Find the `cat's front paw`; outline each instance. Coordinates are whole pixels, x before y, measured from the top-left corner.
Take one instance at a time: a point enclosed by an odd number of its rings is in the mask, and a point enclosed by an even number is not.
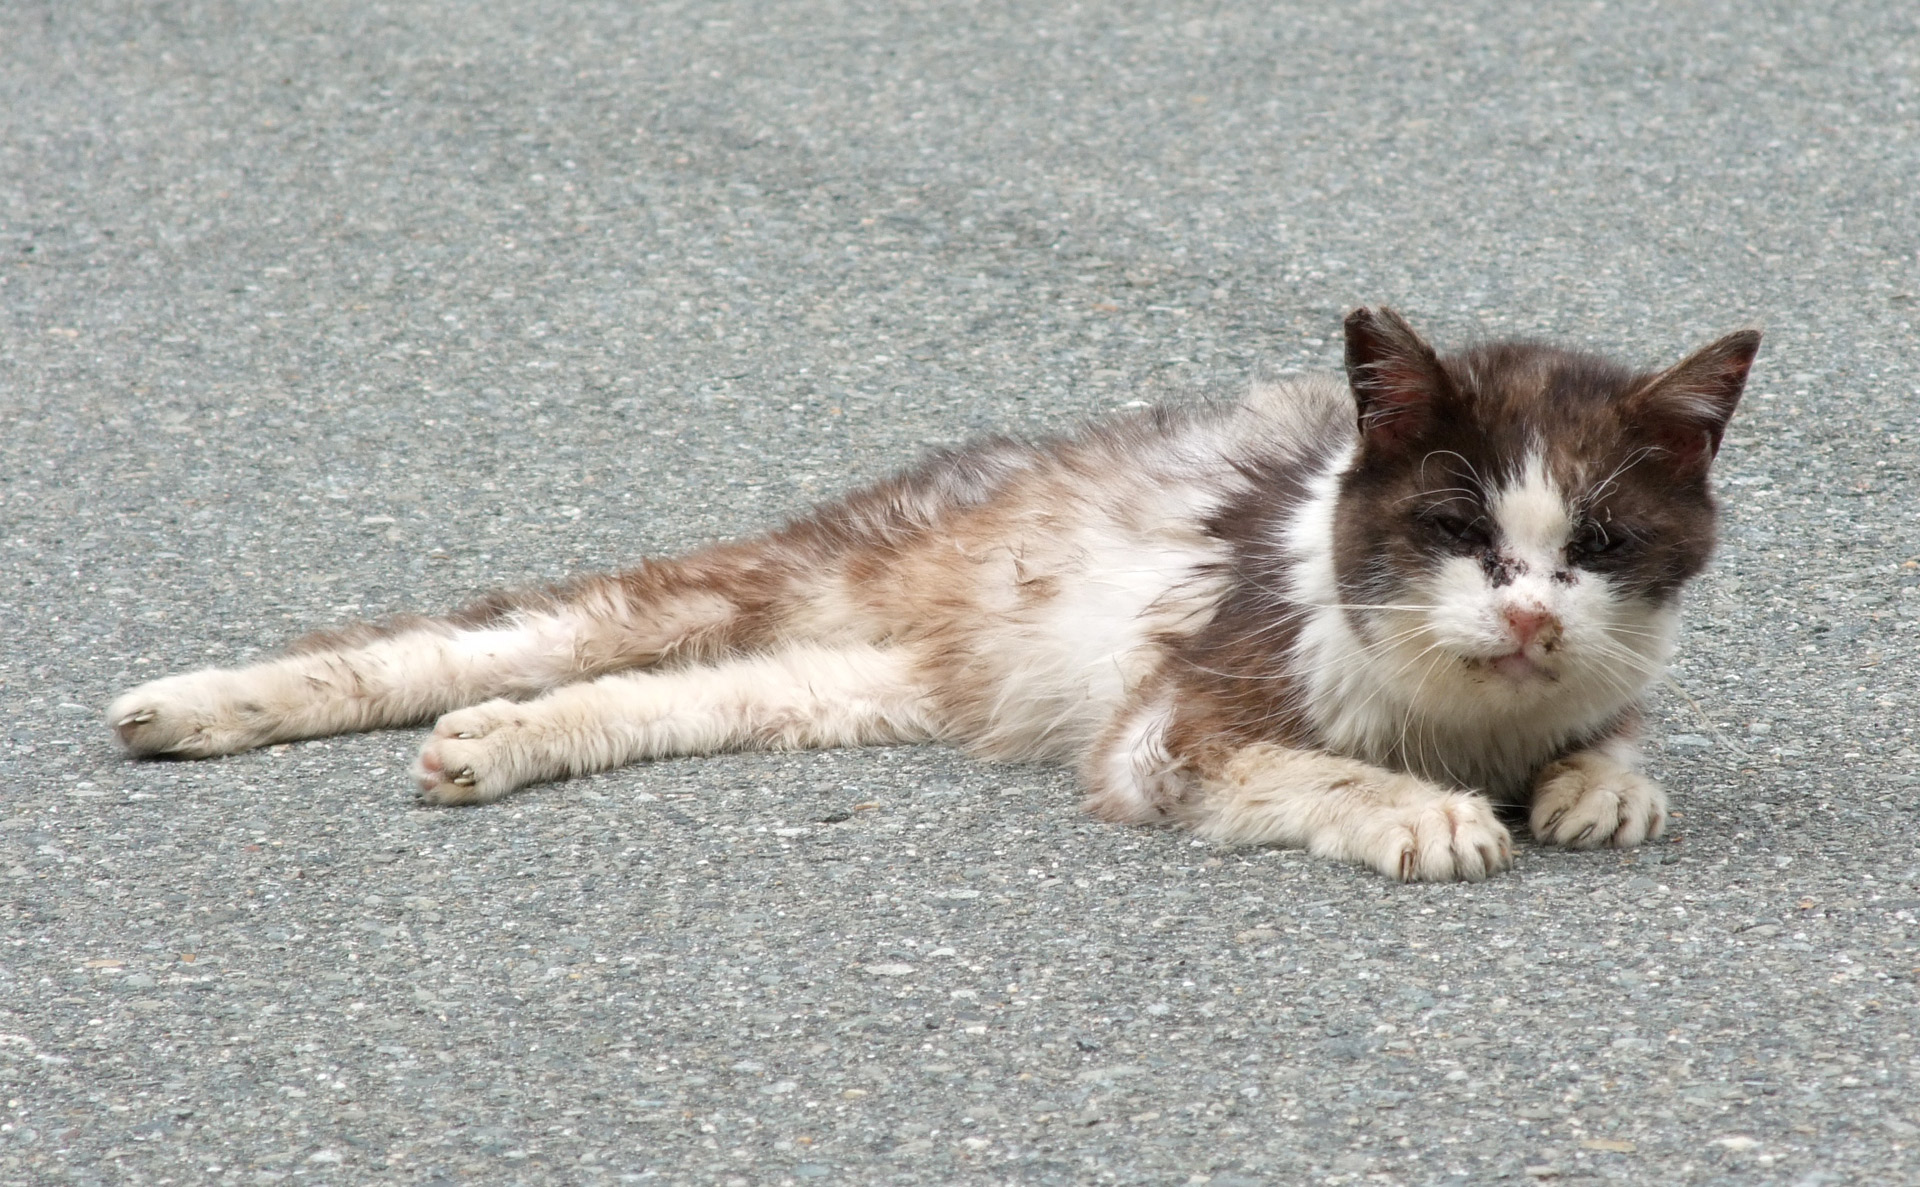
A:
[[[528,772],[531,742],[527,705],[502,699],[451,712],[440,717],[411,769],[422,802],[438,805],[490,803],[538,778]]]
[[[1508,830],[1499,822],[1490,803],[1479,796],[1435,789],[1387,812],[1373,825],[1376,835],[1368,846],[1370,864],[1385,874],[1401,881],[1479,881],[1508,868],[1512,862],[1512,846]]]
[[[1597,751],[1585,751],[1549,765],[1537,778],[1530,816],[1531,831],[1538,841],[1578,849],[1633,847],[1662,834],[1667,816],[1667,799],[1661,786]]]
[[[152,681],[121,695],[107,709],[107,721],[118,743],[133,757],[204,758],[244,751],[270,740],[260,705],[250,704],[240,694],[238,674],[216,668]]]

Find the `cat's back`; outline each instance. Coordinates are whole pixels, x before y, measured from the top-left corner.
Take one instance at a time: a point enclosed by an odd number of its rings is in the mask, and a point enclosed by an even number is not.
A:
[[[1165,405],[1092,423],[1079,432],[1038,448],[1034,472],[1091,496],[1101,507],[1122,507],[1160,492],[1179,490],[1203,503],[1230,496],[1259,472],[1298,465],[1313,467],[1329,455],[1342,452],[1355,438],[1354,403],[1343,380],[1331,374],[1310,374],[1254,383],[1239,400]]]
[[[1235,427],[1245,449],[1276,459],[1314,459],[1342,451],[1357,440],[1354,400],[1344,379],[1332,373],[1315,373],[1255,383],[1236,407]]]
[[[926,457],[916,466],[818,509],[809,522],[840,540],[899,546],[909,541],[996,534],[1044,523],[1057,529],[1077,521],[1179,533],[1243,491],[1251,475],[1313,462],[1345,447],[1354,437],[1352,401],[1344,383],[1333,375],[1306,375],[1253,384],[1240,400],[1163,405],[1094,420],[1067,434],[1035,441],[995,435]]]

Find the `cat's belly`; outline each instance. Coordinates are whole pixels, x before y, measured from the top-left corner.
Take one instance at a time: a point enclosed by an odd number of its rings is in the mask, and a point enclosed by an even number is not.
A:
[[[1164,520],[1147,531],[1103,517],[1066,531],[1024,535],[975,556],[972,568],[974,612],[951,638],[934,639],[928,655],[929,683],[948,710],[955,736],[977,753],[991,758],[1069,760],[1080,756],[1163,659],[1164,639],[1199,628],[1212,614],[1220,597],[1222,548],[1185,518]]]

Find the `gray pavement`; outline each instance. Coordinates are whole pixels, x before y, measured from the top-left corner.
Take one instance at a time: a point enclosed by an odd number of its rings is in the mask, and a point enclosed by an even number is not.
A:
[[[1899,1183],[1920,1181],[1918,765],[1910,722],[1920,605],[1915,330],[1920,283],[1920,30],[1911,4],[1515,3],[1057,5],[882,3],[0,2],[0,954],[0,1183],[752,1183]],[[411,732],[316,741],[197,765],[123,762],[99,719],[113,692],[157,673],[244,659],[309,627],[416,609],[748,531],[975,431],[1044,431],[1132,401],[1231,393],[1257,372],[1333,363],[1342,311],[1384,300],[1447,342],[1518,331],[1596,345],[1649,365],[1746,323],[1770,336],[1720,465],[1730,521],[1654,724],[1651,764],[1675,793],[1675,835],[1637,854],[1522,851],[1514,872],[1482,886],[1405,887],[1286,851],[1216,852],[1180,834],[1085,821],[1062,772],[974,764],[938,747],[667,762],[535,790],[485,810],[424,811],[410,801]]]

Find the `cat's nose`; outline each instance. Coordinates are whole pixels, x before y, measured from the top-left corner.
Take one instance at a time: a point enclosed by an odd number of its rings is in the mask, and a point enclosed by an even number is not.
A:
[[[1543,643],[1550,643],[1560,633],[1561,623],[1557,616],[1539,606],[1509,606],[1503,613],[1511,635],[1518,647],[1524,649],[1537,640]]]

